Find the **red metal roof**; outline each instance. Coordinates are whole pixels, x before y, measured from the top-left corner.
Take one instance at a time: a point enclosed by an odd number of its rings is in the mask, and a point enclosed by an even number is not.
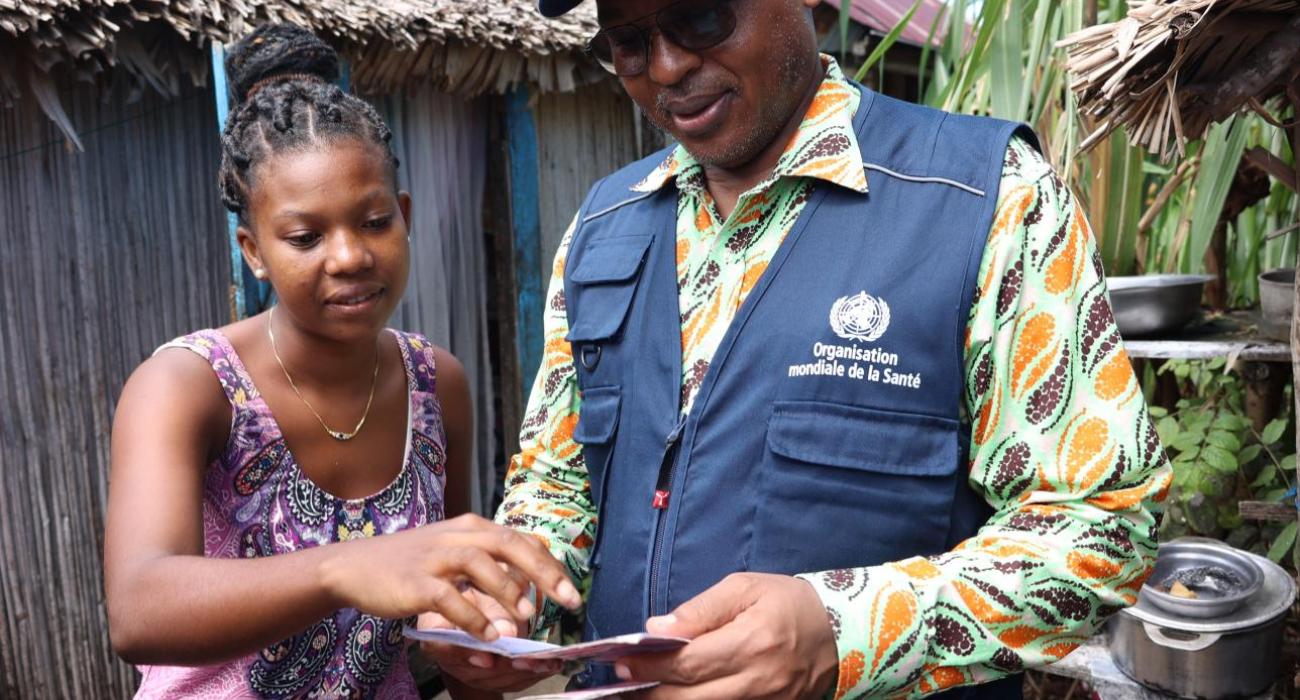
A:
[[[916,0],[851,0],[850,15],[851,19],[883,34],[889,32],[907,12]],[[924,0],[900,36],[901,41],[920,46],[924,45],[937,18],[942,16],[947,10],[944,0]],[[947,23],[940,19],[940,23],[931,41],[932,45],[941,43]],[[824,3],[839,8],[844,0],[823,0]]]

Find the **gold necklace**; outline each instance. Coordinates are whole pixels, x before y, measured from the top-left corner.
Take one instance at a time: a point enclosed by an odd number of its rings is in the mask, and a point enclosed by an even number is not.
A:
[[[267,333],[275,357],[287,380],[294,392],[300,400],[312,413],[326,432],[333,438],[340,441],[348,441],[354,438],[363,427],[369,414],[376,390],[379,367],[379,356],[377,352],[369,397],[362,416],[352,431],[348,432],[337,431],[330,428],[319,414],[306,399],[297,386],[279,354],[272,328],[272,321],[275,306],[268,313]]]

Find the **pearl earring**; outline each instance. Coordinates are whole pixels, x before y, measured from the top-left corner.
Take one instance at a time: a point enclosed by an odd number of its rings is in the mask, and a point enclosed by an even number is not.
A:
[[[268,277],[265,269],[259,268],[254,271],[254,276],[259,280],[264,280]]]

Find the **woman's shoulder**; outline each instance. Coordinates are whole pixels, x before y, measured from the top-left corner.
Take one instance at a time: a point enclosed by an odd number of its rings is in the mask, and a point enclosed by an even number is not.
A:
[[[214,369],[229,361],[233,351],[226,337],[220,329],[206,328],[181,335],[161,344],[136,370],[136,374],[163,379],[179,380],[187,383],[200,378],[216,380]]]
[[[238,358],[235,348],[236,344],[245,345],[241,341],[254,331],[254,327],[259,323],[255,317],[236,321],[220,327],[211,327],[193,331],[176,337],[158,347],[154,352],[155,357],[169,349],[187,350],[215,365],[222,360],[233,361]]]
[[[194,331],[174,338],[162,344],[154,350],[153,356],[157,356],[170,349],[186,350],[206,360],[210,360],[217,355],[222,354],[223,346],[220,330],[208,328]]]
[[[133,371],[124,385],[115,414],[115,422],[141,420],[154,425],[165,425],[175,428],[184,424],[209,427],[219,431],[229,422],[230,410],[223,381],[215,369],[224,355],[220,342],[208,331],[199,331],[178,337],[162,345]]]
[[[213,404],[228,415],[228,403],[240,407],[256,397],[256,391],[236,347],[250,330],[252,320],[246,319],[218,328],[207,328],[181,335],[159,346],[148,360],[142,363],[135,372],[143,381],[158,382],[170,391],[202,391],[201,398],[205,404]]]

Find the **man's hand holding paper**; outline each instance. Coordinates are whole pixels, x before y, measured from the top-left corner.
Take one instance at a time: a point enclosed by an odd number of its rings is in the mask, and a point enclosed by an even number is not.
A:
[[[652,700],[715,700],[719,698],[735,698],[783,700],[820,697],[835,687],[838,665],[835,637],[824,607],[812,587],[802,580],[780,575],[735,573],[675,610],[673,614],[647,620],[648,633],[691,638],[691,643],[675,651],[622,658],[615,664],[615,672],[622,681],[659,682],[658,686],[637,696]]]

